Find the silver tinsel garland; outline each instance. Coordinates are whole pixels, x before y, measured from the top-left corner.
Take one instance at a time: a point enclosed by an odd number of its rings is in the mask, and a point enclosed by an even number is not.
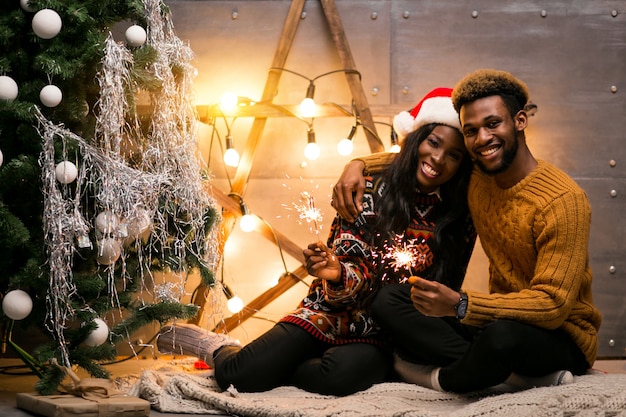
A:
[[[164,301],[180,300],[186,276],[180,276],[181,283],[173,285],[157,285],[143,280],[152,277],[149,271],[151,250],[142,251],[140,243],[162,247],[173,247],[181,262],[189,252],[199,248],[194,255],[210,269],[215,270],[219,260],[218,227],[213,227],[209,235],[205,234],[206,211],[217,204],[207,192],[196,147],[196,116],[191,83],[195,70],[190,64],[194,53],[175,36],[171,21],[161,14],[161,0],[145,0],[148,42],[157,52],[157,58],[150,70],[161,82],[162,88],[152,96],[151,130],[147,138],[142,136],[137,120],[127,123],[129,106],[126,100],[126,89],[133,88],[130,73],[133,63],[132,54],[123,46],[108,36],[99,75],[100,97],[95,109],[96,125],[94,138],[91,142],[48,120],[36,109],[39,132],[44,142],[40,160],[44,200],[44,235],[47,250],[50,284],[46,302],[48,308],[46,324],[59,343],[64,365],[71,366],[63,331],[73,313],[69,300],[76,292],[72,275],[73,257],[78,247],[91,246],[89,236],[95,222],[84,206],[86,201],[94,201],[97,212],[106,214],[106,219],[120,219],[109,229],[95,230],[96,250],[101,251],[106,239],[112,239],[119,244],[120,256],[118,260],[102,266],[108,277],[107,287],[113,304],[119,307],[113,267],[120,262],[125,272],[125,245],[135,242],[142,267],[142,290],[154,288],[153,299]],[[54,141],[72,141],[78,144],[82,160],[77,163],[79,173],[74,188],[56,181],[55,162],[67,159],[67,154],[55,155]],[[141,143],[134,144],[142,158],[132,164],[128,162],[128,150],[123,146],[139,138]],[[149,239],[137,239],[137,233],[148,229]],[[175,78],[172,71],[174,67],[180,71]],[[176,230],[169,230],[173,223]]]

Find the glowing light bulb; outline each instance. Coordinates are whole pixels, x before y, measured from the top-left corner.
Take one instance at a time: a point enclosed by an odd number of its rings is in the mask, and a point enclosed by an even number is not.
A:
[[[245,232],[248,233],[253,231],[256,227],[256,222],[253,215],[249,214],[245,214],[241,217],[240,222],[240,229]]]
[[[311,98],[306,97],[299,105],[299,110],[302,116],[307,118],[312,117],[315,115],[316,111],[316,105],[315,101]]]
[[[239,312],[243,309],[244,305],[243,301],[239,296],[235,295],[227,301],[227,306],[228,310],[232,313],[237,313]]]
[[[321,152],[319,147],[316,142],[311,142],[306,145],[306,146],[304,150],[304,156],[309,160],[317,160],[319,157]]]
[[[234,148],[230,148],[225,151],[224,156],[224,162],[227,166],[234,167],[238,167],[240,156],[238,152]]]
[[[219,106],[222,111],[226,114],[230,114],[234,113],[237,107],[238,101],[238,96],[231,92],[227,92],[222,95]]]
[[[399,153],[401,149],[400,145],[396,144],[393,144],[390,148],[390,152],[393,153]]]
[[[337,150],[340,155],[345,156],[350,155],[353,151],[353,143],[351,139],[345,138],[344,137],[337,145]]]

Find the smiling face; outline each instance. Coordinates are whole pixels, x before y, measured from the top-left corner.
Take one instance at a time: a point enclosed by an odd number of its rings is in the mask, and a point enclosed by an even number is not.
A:
[[[461,109],[460,116],[466,148],[480,169],[487,174],[494,175],[505,172],[514,162],[519,150],[519,144],[518,133],[521,126],[518,119],[519,113],[514,119],[500,96],[489,96],[464,104]]]
[[[420,190],[426,194],[435,190],[454,176],[460,168],[463,158],[467,158],[465,147],[463,143],[463,137],[458,130],[448,126],[442,125],[437,125],[428,136],[420,144],[418,148],[419,162],[416,175]]]

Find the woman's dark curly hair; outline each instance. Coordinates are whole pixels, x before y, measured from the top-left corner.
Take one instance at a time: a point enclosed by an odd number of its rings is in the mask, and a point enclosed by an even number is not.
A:
[[[529,95],[527,86],[509,72],[491,69],[480,69],[468,74],[457,83],[454,88],[451,96],[454,107],[458,114],[462,106],[467,103],[482,98],[496,95],[501,96],[512,117],[523,109],[529,99]]]
[[[438,212],[443,214],[436,220],[436,227],[434,231],[435,241],[431,247],[439,261],[433,272],[428,278],[447,284],[453,288],[459,288],[463,277],[465,268],[462,257],[467,221],[469,214],[467,199],[467,190],[472,167],[472,159],[465,155],[457,172],[450,180],[440,186],[442,205]],[[382,241],[394,235],[403,234],[411,221],[415,198],[418,191],[417,173],[419,162],[419,147],[438,124],[427,124],[407,136],[400,152],[383,174],[387,185],[384,196],[377,205],[378,218],[375,228]]]

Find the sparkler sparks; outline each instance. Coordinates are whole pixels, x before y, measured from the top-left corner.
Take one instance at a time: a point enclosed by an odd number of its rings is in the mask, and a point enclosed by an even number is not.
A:
[[[389,264],[396,272],[402,269],[406,269],[412,277],[413,273],[413,268],[425,263],[426,259],[421,248],[423,242],[419,243],[414,239],[404,240],[404,235],[396,235],[392,244],[385,244],[383,248],[387,251],[382,256],[383,260],[389,260]]]
[[[307,192],[305,191],[300,193],[300,204],[293,203],[294,207],[299,214],[299,218],[301,222],[305,222],[311,225],[311,229],[315,231],[316,235],[319,240],[319,231],[323,218],[321,211],[315,207],[315,200],[313,196]]]
[[[323,226],[323,213],[315,204],[315,198],[312,192],[306,191],[300,191],[298,200],[289,206],[282,204],[287,210],[295,210],[298,214],[298,224],[307,224],[310,226],[310,230],[315,233],[319,241],[319,233]],[[319,183],[313,187],[314,190],[319,188]],[[293,190],[286,184],[282,185],[288,189]],[[304,181],[301,177],[299,181]]]

